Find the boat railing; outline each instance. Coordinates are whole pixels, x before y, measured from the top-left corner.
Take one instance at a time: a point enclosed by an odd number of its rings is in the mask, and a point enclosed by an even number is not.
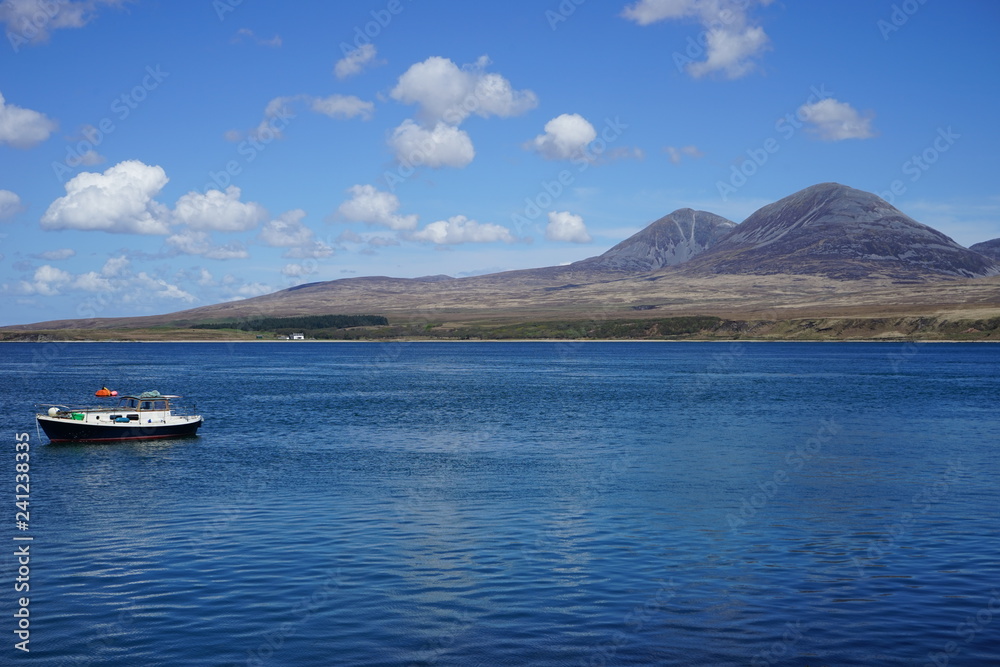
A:
[[[67,406],[62,404],[37,403],[33,405],[39,414],[47,413],[49,408],[57,408],[57,417],[68,417],[74,413],[80,413],[85,415],[96,412],[105,413],[109,412],[136,413],[160,411],[156,410],[110,405]],[[181,417],[198,416],[196,404],[189,405],[170,403],[168,407],[171,415]]]

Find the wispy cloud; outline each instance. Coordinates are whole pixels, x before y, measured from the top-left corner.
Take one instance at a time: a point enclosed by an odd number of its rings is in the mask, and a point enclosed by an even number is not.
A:
[[[334,67],[334,73],[337,78],[342,80],[358,74],[363,71],[366,67],[374,65],[376,62],[377,49],[372,43],[363,44],[359,47],[346,53],[343,58],[336,63]]]
[[[271,39],[265,39],[257,36],[254,31],[248,28],[240,28],[232,39],[232,43],[239,43],[246,40],[258,45],[274,48],[279,48],[282,44],[282,38],[276,34]]]
[[[667,146],[663,149],[672,164],[680,164],[685,156],[697,159],[703,157],[704,153],[693,145],[690,145],[681,147]]]
[[[52,31],[59,29],[81,28],[91,21],[97,14],[98,9],[104,6],[120,7],[129,0],[3,0],[0,4],[0,24],[4,24],[7,38],[16,53],[25,44],[38,44],[47,42]]]

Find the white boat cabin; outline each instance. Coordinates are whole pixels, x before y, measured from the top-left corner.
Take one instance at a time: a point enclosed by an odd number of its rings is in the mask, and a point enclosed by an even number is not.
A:
[[[118,407],[113,412],[118,413],[124,413],[111,415],[112,418],[119,418],[123,417],[132,421],[138,421],[142,423],[162,423],[170,416],[171,412],[170,400],[180,396],[170,395],[160,395],[153,397],[145,397],[125,396],[120,398]],[[134,416],[138,412],[138,419]]]

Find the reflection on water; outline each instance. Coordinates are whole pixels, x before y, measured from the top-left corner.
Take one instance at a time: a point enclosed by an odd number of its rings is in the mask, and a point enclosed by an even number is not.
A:
[[[1000,661],[998,495],[1000,348],[986,345],[925,345],[903,357],[900,344],[469,344],[256,344],[65,345],[51,354],[32,344],[4,346],[1,402],[9,432],[28,431],[32,438],[32,659],[40,664],[567,665],[634,664],[988,664]],[[40,445],[30,419],[33,402],[79,402],[101,384],[121,390],[156,389],[196,400],[207,421],[196,438],[108,444]],[[105,360],[128,358],[121,368]]]

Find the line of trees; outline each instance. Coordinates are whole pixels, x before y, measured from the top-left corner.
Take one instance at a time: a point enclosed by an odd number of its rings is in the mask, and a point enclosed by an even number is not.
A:
[[[366,326],[383,326],[388,325],[387,317],[375,315],[318,315],[276,318],[264,318],[248,320],[233,320],[195,324],[190,327],[194,329],[238,329],[246,331],[276,331],[285,329],[305,332],[310,330],[321,329],[337,329]]]

